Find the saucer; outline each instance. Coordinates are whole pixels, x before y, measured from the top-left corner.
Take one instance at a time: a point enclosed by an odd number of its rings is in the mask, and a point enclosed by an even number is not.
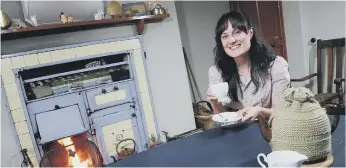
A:
[[[242,121],[241,121],[243,116],[242,116],[235,112],[222,112],[224,113],[214,114],[212,118],[212,119],[218,127],[219,126],[223,127],[226,126],[230,126],[234,125],[234,126],[238,125],[242,123]]]

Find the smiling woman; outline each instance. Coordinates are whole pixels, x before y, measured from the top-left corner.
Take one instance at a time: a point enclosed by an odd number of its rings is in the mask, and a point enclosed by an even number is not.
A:
[[[288,65],[285,59],[275,53],[271,46],[262,40],[253,28],[254,26],[247,16],[239,12],[232,11],[223,15],[217,23],[215,34],[216,47],[214,48],[215,64],[209,70],[209,86],[219,83],[228,82],[228,95],[230,98],[230,102],[220,103],[216,97],[212,93],[210,87],[208,90],[208,100],[212,103],[215,113],[223,112],[228,108],[236,110],[240,113],[246,114],[243,120],[254,120],[260,113],[268,117],[272,112],[271,108],[281,101],[281,92],[289,87],[290,77],[288,70]]]

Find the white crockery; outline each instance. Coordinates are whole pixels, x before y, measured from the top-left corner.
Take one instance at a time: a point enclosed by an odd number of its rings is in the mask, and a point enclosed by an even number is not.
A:
[[[226,103],[230,101],[229,97],[228,96],[228,91],[229,87],[227,82],[222,82],[224,83],[219,83],[211,85],[210,88],[213,95],[217,98],[219,102],[224,102]]]
[[[224,126],[233,124],[237,124],[241,122],[242,118],[242,115],[241,115],[236,112],[222,112],[224,113],[214,114],[212,118],[212,119],[216,124],[220,126]]]
[[[266,168],[266,166],[261,162],[260,158],[263,157],[265,162],[268,164],[268,167],[289,167],[296,168],[301,167],[302,163],[308,159],[308,157],[295,151],[284,150],[282,151],[275,151],[270,153],[266,156],[265,154],[261,153],[257,156],[257,159],[258,163],[263,167],[261,168]]]

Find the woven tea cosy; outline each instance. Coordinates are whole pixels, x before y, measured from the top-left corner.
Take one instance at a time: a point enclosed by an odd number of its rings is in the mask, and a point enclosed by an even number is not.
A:
[[[331,126],[327,115],[325,109],[321,107],[319,103],[314,99],[314,95],[308,89],[301,87],[289,88],[284,91],[282,95],[285,101],[276,107],[275,107],[272,120],[272,138],[270,143],[272,151],[287,150],[295,151],[308,156],[308,161],[312,161],[326,157],[331,151]]]

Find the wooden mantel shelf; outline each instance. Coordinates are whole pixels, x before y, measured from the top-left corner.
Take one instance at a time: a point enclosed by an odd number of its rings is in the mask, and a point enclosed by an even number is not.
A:
[[[159,22],[169,17],[169,14],[165,14],[161,15],[154,15],[134,17],[129,17],[117,18],[97,20],[84,21],[80,21],[71,23],[67,23],[49,24],[43,25],[24,28],[13,30],[1,30],[1,41],[11,40],[32,37],[63,33],[79,31],[86,30],[101,28],[117,25],[128,25],[135,24],[137,27],[137,32],[139,35],[143,33],[144,29],[144,24],[146,23]]]

